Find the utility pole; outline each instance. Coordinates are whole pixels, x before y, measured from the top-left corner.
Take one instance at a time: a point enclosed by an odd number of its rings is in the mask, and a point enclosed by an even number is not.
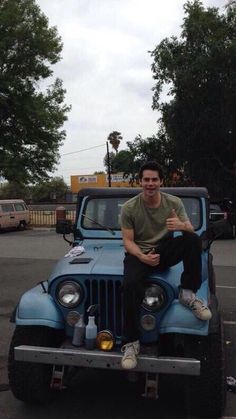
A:
[[[108,186],[111,187],[111,171],[110,162],[109,147],[108,141],[106,141],[107,151],[107,158],[108,174]]]

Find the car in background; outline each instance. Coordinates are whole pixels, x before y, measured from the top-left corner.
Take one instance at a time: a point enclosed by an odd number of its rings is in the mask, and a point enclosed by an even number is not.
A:
[[[24,230],[30,221],[30,212],[24,201],[21,199],[10,199],[6,200],[0,200],[0,230],[10,229],[14,229],[16,228],[20,230]]]
[[[226,224],[226,228],[223,233],[219,234],[218,238],[221,239],[235,239],[236,235],[236,213],[233,207],[233,205],[232,201],[228,200],[224,199],[226,200],[215,202],[210,202],[209,218],[210,224],[216,221],[220,223],[223,219]]]

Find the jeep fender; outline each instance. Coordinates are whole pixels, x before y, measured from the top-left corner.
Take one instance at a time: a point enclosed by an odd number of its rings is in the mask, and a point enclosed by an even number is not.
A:
[[[25,293],[21,298],[19,303],[16,309],[15,320],[16,325],[23,326],[34,325],[38,325],[50,327],[57,329],[64,329],[64,320],[62,314],[59,309],[56,305],[51,296],[51,295],[43,291],[42,287],[38,285]]]
[[[176,299],[175,299],[163,317],[161,321],[160,330],[160,334],[167,333],[176,333],[197,335],[204,336],[208,335],[209,331],[209,321],[202,321],[195,317],[191,310],[185,307]],[[207,303],[208,301],[208,282],[204,281],[201,286],[201,287],[197,292],[197,296],[202,299]]]

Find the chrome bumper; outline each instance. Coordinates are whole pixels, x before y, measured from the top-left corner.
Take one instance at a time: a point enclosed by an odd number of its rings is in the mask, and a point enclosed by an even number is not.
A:
[[[118,352],[104,352],[97,350],[90,351],[85,349],[58,348],[40,347],[22,345],[14,348],[16,361],[48,364],[70,366],[96,368],[118,370],[122,370],[121,363],[122,354]],[[192,358],[168,357],[158,357],[140,354],[138,357],[138,363],[136,368],[131,371],[169,374],[192,375],[200,375],[200,361]]]

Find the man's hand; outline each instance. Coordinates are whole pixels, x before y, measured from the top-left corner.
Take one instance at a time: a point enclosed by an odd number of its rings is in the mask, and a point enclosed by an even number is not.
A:
[[[171,216],[171,217],[166,220],[167,229],[170,231],[179,231],[184,229],[184,223],[180,220],[175,211],[175,209],[172,209]]]
[[[155,253],[155,249],[153,249],[147,254],[142,254],[142,256],[138,259],[142,260],[140,261],[146,264],[154,267],[159,265],[160,261],[160,254]]]

